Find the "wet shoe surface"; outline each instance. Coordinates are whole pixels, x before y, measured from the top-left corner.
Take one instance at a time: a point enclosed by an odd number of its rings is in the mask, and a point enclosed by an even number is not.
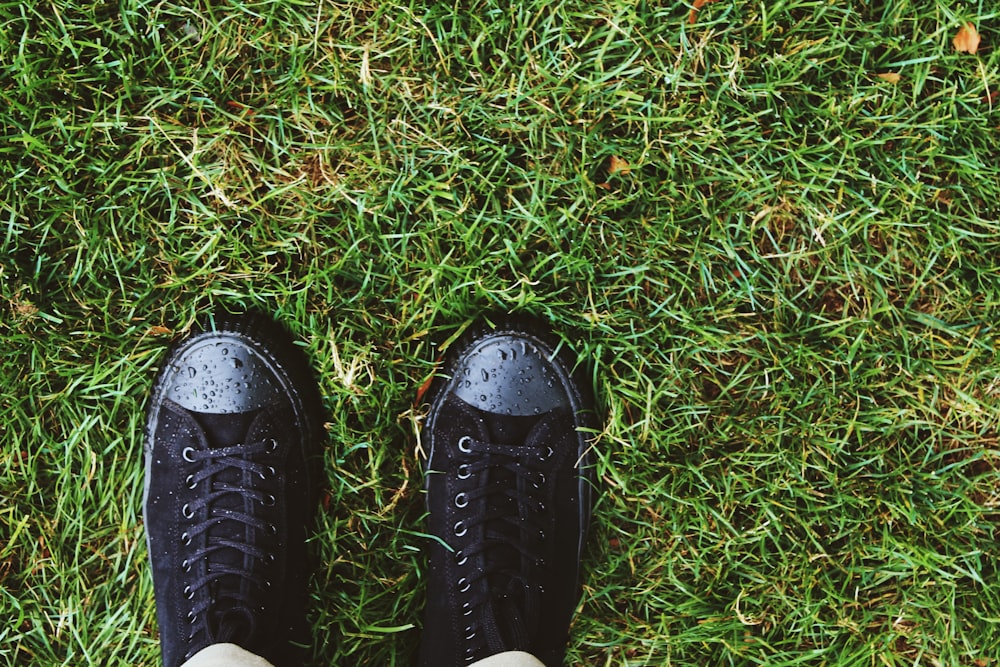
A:
[[[482,325],[473,329],[449,350],[442,372],[432,385],[423,441],[428,449],[425,478],[431,534],[441,540],[430,543],[428,587],[420,665],[464,665],[504,651],[528,651],[550,666],[562,664],[571,616],[579,598],[579,561],[591,509],[590,447],[596,421],[592,390],[577,371],[569,351],[538,322],[507,318],[493,327]]]
[[[314,508],[321,469],[316,458],[322,443],[322,409],[318,390],[305,357],[279,325],[260,315],[217,315],[213,326],[176,343],[168,352],[146,408],[144,513],[164,665],[177,667],[208,644],[232,642],[279,665],[298,661],[290,642],[309,643],[305,619],[307,574],[305,544],[309,519]]]

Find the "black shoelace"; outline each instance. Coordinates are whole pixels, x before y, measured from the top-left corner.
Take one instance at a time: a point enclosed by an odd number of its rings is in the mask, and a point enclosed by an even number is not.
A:
[[[258,598],[272,583],[262,574],[263,566],[274,561],[273,549],[264,548],[278,532],[276,526],[264,518],[244,509],[249,499],[252,508],[275,506],[276,497],[262,488],[276,476],[276,469],[260,460],[276,451],[276,440],[269,439],[257,442],[205,449],[185,448],[182,455],[186,462],[199,464],[198,470],[186,478],[187,487],[194,490],[202,483],[208,484],[206,492],[181,508],[184,518],[195,522],[180,535],[186,546],[201,541],[201,545],[181,563],[185,573],[197,572],[182,592],[192,604],[187,616],[191,624],[189,643],[202,633],[215,642],[231,640],[238,634],[240,624],[244,635],[253,632],[253,613],[260,610]],[[256,539],[247,539],[248,531]],[[247,477],[257,483],[246,483]]]
[[[544,486],[553,451],[550,447],[510,446],[464,437],[458,442],[463,461],[455,472],[461,480],[483,474],[486,481],[472,490],[459,493],[453,501],[459,510],[481,499],[485,500],[485,511],[457,521],[454,527],[455,536],[461,537],[481,525],[485,526],[483,542],[468,545],[454,554],[459,569],[472,558],[481,554],[484,565],[483,570],[472,569],[457,581],[458,592],[466,597],[461,606],[465,617],[466,661],[473,662],[487,640],[484,629],[475,626],[476,609],[485,605],[492,605],[499,631],[516,644],[528,642],[527,629],[535,624],[524,617],[527,609],[537,609],[538,604],[528,599],[544,593],[539,574],[545,563],[546,530],[550,529],[544,502]],[[478,585],[485,577],[487,586]]]

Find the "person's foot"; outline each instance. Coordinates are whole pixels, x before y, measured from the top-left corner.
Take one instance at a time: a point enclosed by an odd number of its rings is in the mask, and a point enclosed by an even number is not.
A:
[[[322,442],[322,409],[318,389],[304,355],[280,326],[261,315],[231,316],[217,314],[213,326],[173,345],[161,367],[147,408],[145,442],[145,480],[144,513],[164,665],[176,667],[202,649],[216,643],[233,643],[278,665],[297,662],[290,644],[309,641],[305,625],[307,524],[315,503],[320,471],[314,458]]]
[[[483,326],[469,333],[449,351],[442,374],[432,383],[430,408],[423,431],[428,457],[425,480],[431,534],[439,539],[430,545],[430,568],[420,661],[422,667],[464,665],[504,651],[529,652],[550,667],[562,664],[570,621],[579,597],[579,561],[591,509],[590,443],[595,425],[595,406],[591,387],[574,369],[574,360],[539,324],[507,319],[493,329]]]

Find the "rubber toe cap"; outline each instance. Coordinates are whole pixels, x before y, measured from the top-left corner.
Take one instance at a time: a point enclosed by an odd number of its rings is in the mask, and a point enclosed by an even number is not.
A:
[[[539,415],[557,409],[570,407],[569,397],[554,365],[549,359],[551,351],[544,348],[531,336],[507,332],[484,338],[463,356],[454,379],[453,392],[460,399],[480,410],[502,415],[521,416]]]
[[[165,377],[165,397],[192,411],[214,414],[233,414],[259,409],[280,399],[283,394],[274,372],[260,354],[237,333],[211,332],[196,336],[180,349],[171,361]]]

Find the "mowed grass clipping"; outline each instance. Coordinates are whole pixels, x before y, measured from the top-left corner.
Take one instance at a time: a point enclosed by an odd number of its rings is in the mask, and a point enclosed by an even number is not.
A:
[[[295,331],[316,367],[330,419],[325,464],[328,489],[312,541],[313,665],[410,665],[419,644],[425,591],[418,393],[448,342],[483,311],[529,312],[551,322],[591,371],[606,417],[594,449],[600,490],[585,558],[585,581],[567,658],[573,665],[692,666],[1000,665],[997,523],[1000,503],[1000,360],[996,354],[1000,313],[1000,10],[994,2],[715,1],[696,11],[680,2],[340,3],[297,0],[84,3],[0,3],[0,618],[0,663],[8,665],[158,665],[158,635],[141,513],[143,404],[166,345],[214,307],[264,309]],[[956,52],[951,40],[970,21],[983,39],[975,54]]]

